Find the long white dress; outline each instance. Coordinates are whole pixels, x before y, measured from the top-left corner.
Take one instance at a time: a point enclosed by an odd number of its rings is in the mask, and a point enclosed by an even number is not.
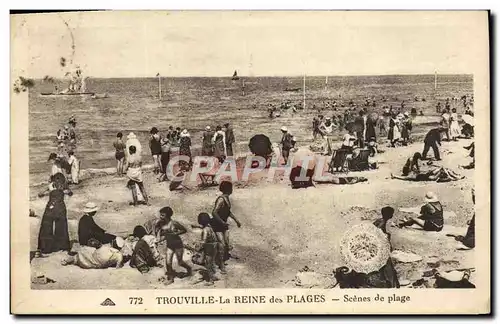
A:
[[[458,117],[457,113],[452,113],[450,117],[450,134],[452,138],[456,138],[460,136],[461,130],[458,121]]]

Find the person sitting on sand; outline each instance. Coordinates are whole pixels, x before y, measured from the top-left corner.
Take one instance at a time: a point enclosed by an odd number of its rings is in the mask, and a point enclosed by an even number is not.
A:
[[[455,239],[460,242],[458,243],[456,248],[459,250],[469,250],[474,248],[475,246],[475,212],[472,218],[468,223],[468,226],[467,231],[465,236],[458,235]],[[472,200],[475,205],[475,192],[473,188],[472,190]]]
[[[378,149],[378,145],[375,137],[371,137],[368,142],[367,147],[367,148],[370,152],[370,157],[374,157],[379,152]]]
[[[70,171],[71,176],[71,180],[70,183],[74,184],[78,184],[79,182],[80,166],[80,162],[75,156],[73,151],[69,151],[68,154],[69,158],[68,159],[68,164],[70,165],[71,173]]]
[[[113,143],[113,145],[115,149],[115,158],[117,161],[117,174],[118,176],[122,176],[123,174],[125,158],[125,152],[126,146],[123,142],[123,139],[122,141],[123,136],[122,132],[118,132],[116,138],[116,139]]]
[[[129,146],[129,156],[127,162],[127,168],[126,173],[128,178],[127,187],[131,190],[133,201],[130,205],[137,206],[138,202],[138,198],[137,191],[139,189],[144,199],[145,204],[149,205],[147,193],[146,193],[143,182],[142,169],[142,163],[141,156],[136,153],[136,146]]]
[[[231,211],[231,203],[229,197],[233,191],[233,186],[231,182],[226,181],[222,181],[219,186],[219,191],[223,194],[216,198],[215,205],[212,214],[213,218],[211,224],[212,227],[216,233],[220,241],[223,245],[224,250],[223,257],[224,255],[224,260],[228,260],[230,257],[229,226],[228,221],[230,217],[235,221],[238,227],[241,227],[241,223],[234,215]]]
[[[98,209],[97,205],[92,202],[88,202],[84,208],[84,215],[80,219],[78,225],[78,240],[80,245],[88,245],[89,240],[97,240],[102,244],[106,244],[111,242],[116,236],[108,233],[98,225],[95,222],[94,217]]]
[[[192,276],[192,268],[183,260],[184,246],[180,235],[184,234],[188,231],[182,224],[172,219],[173,212],[172,209],[168,207],[164,207],[159,213],[164,215],[166,224],[163,225],[158,235],[159,239],[156,241],[159,243],[166,240],[166,262],[165,260],[166,280],[165,285],[173,284],[176,273],[173,269],[172,263],[174,254],[175,254],[179,266],[184,267],[187,271],[187,276]]]
[[[443,228],[444,223],[443,212],[443,208],[436,194],[428,192],[424,198],[425,204],[421,208],[419,217],[413,217],[409,219],[405,219],[402,223],[398,225],[400,228],[414,225],[418,225],[426,231],[431,231],[440,232]]]
[[[432,148],[434,153],[435,159],[436,161],[440,161],[441,159],[439,151],[439,146],[441,146],[441,133],[446,130],[445,129],[441,127],[437,127],[439,128],[434,128],[430,130],[429,131],[426,135],[424,139],[424,148],[422,154],[422,160],[426,160],[427,158],[427,152],[428,154],[430,148]]]
[[[125,240],[121,237],[117,237],[109,244],[101,244],[100,242],[92,243],[96,245],[95,247],[91,246],[81,246],[76,255],[68,257],[62,260],[61,264],[64,266],[74,264],[84,269],[104,269],[112,267],[119,268],[123,267],[124,261],[124,257],[121,251],[125,244]]]
[[[139,239],[135,245],[132,256],[129,263],[131,267],[136,268],[139,272],[144,273],[149,272],[150,268],[156,266],[159,259],[159,254],[155,246],[156,242],[156,238],[152,235],[148,235],[144,227],[142,226],[136,226],[133,232],[133,236]]]
[[[200,245],[197,250],[202,253],[202,260],[207,272],[205,285],[209,286],[214,284],[215,276],[215,264],[220,268],[222,274],[226,274],[223,256],[223,246],[220,242],[214,230],[210,225],[211,220],[208,213],[200,213],[198,216],[198,223],[202,229],[201,236]]]
[[[347,133],[343,135],[342,142],[341,150],[344,150],[351,154],[353,153],[354,145],[356,138],[354,135],[354,131],[350,128]]]
[[[389,206],[386,206],[381,209],[381,213],[382,217],[373,222],[373,226],[374,225],[378,228],[379,228],[387,235],[389,240],[390,240],[390,235],[387,231],[387,224],[393,217],[395,209]]]
[[[420,173],[420,169],[419,162],[422,158],[421,154],[419,152],[415,152],[412,157],[408,158],[404,166],[403,165],[402,174],[404,176],[408,176],[412,173],[416,175]]]

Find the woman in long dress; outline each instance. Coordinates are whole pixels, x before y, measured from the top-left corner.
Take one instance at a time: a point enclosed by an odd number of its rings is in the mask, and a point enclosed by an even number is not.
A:
[[[185,129],[181,132],[179,142],[179,155],[189,157],[189,162],[182,160],[179,163],[182,170],[189,170],[192,161],[191,150],[191,144],[192,144],[191,140],[190,135],[186,129]]]
[[[131,145],[128,149],[129,155],[127,162],[127,176],[129,179],[127,186],[131,191],[133,200],[132,204],[135,206],[138,204],[138,196],[137,190],[139,189],[143,197],[146,204],[149,205],[148,201],[148,197],[145,190],[143,182],[142,170],[141,169],[142,165],[142,161],[141,156],[137,154],[135,146]]]
[[[452,109],[452,113],[450,116],[450,131],[451,139],[455,141],[457,141],[457,139],[460,135],[461,131],[458,121],[458,116],[455,108]]]
[[[223,131],[221,126],[216,126],[216,131],[213,138],[214,146],[214,156],[218,158],[218,159],[222,164],[227,156],[226,151],[225,136],[225,132]]]
[[[66,251],[70,251],[70,243],[68,230],[67,213],[66,206],[64,201],[65,189],[65,177],[61,172],[52,177],[53,180],[49,186],[49,200],[47,204],[41,221],[38,242],[38,250],[44,254],[55,252],[62,250]]]

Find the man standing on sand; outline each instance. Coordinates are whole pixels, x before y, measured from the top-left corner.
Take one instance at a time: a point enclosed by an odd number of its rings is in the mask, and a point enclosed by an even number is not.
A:
[[[360,148],[364,148],[364,138],[366,123],[365,112],[362,110],[359,111],[359,115],[355,120],[354,125],[358,141],[358,145]]]
[[[290,150],[293,148],[292,141],[293,137],[292,136],[288,131],[287,127],[283,126],[281,129],[283,135],[280,143],[281,145],[281,152],[284,159],[285,166],[288,162]]]
[[[428,159],[426,158],[427,154],[430,148],[432,147],[435,157],[436,161],[441,161],[438,144],[440,147],[441,143],[441,133],[444,129],[440,127],[439,128],[435,128],[430,130],[426,135],[424,139],[424,147],[422,155],[422,160]]]
[[[118,132],[116,138],[116,139],[113,143],[113,145],[115,149],[115,158],[117,161],[117,174],[118,176],[122,176],[123,174],[125,158],[125,152],[126,146],[124,142],[123,141],[123,136],[122,132]]]
[[[225,123],[227,124],[224,124],[225,132],[226,147],[227,155],[228,157],[232,157],[234,153],[233,152],[233,148],[232,146],[235,141],[234,133],[232,128],[229,123]]]

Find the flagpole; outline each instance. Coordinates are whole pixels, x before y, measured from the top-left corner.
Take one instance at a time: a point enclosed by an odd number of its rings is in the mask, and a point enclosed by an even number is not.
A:
[[[434,86],[435,93],[437,89],[437,71],[435,71],[435,75]]]
[[[306,77],[304,73],[303,82],[303,108],[305,111],[306,107],[306,95],[305,91],[306,81]]]
[[[159,97],[160,101],[162,98],[161,82],[161,77],[158,73],[158,83]]]

